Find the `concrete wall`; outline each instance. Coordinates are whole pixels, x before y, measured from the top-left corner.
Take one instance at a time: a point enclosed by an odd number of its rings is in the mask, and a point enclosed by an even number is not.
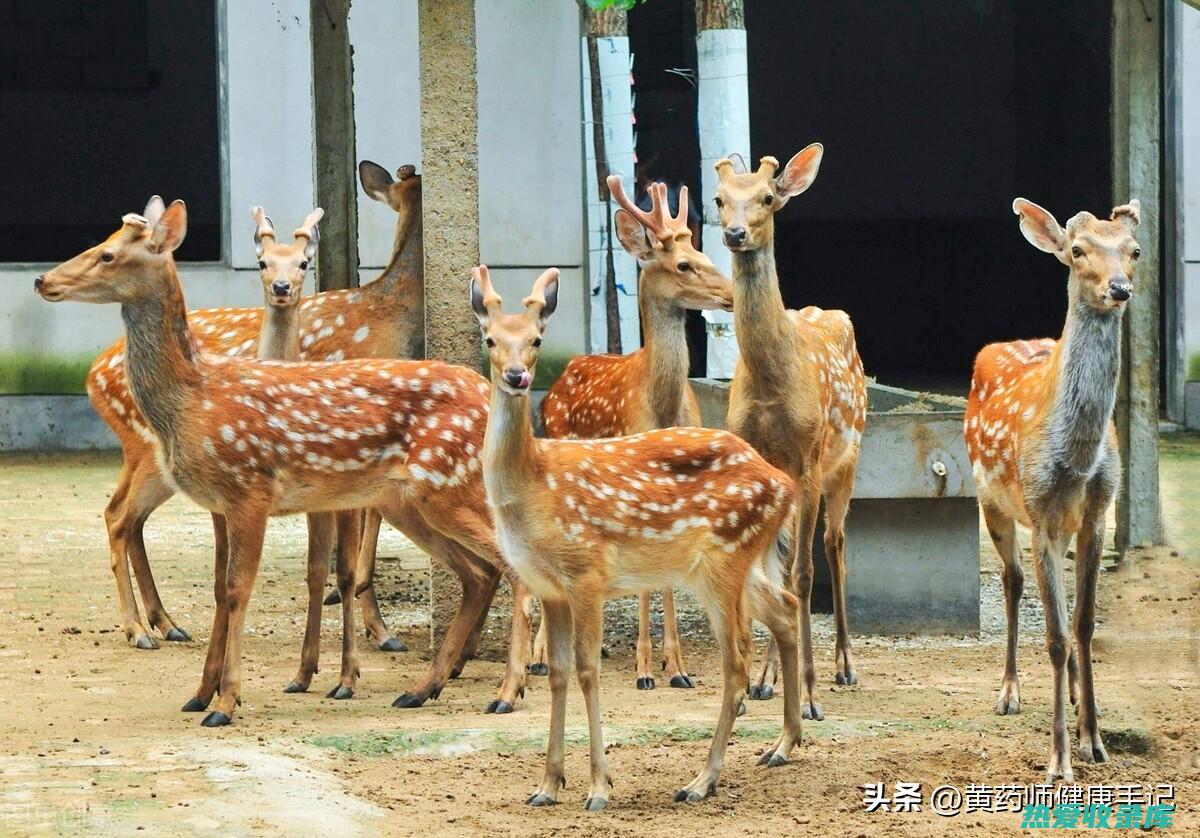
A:
[[[559,309],[546,340],[549,353],[583,352],[587,341],[583,285],[582,161],[578,7],[572,3],[545,4],[534,0],[491,0],[477,4],[480,93],[480,184],[481,252],[505,294],[519,301],[541,266],[558,265],[564,273]],[[228,2],[220,35],[225,39],[228,142],[228,205],[221,211],[230,236],[230,253],[226,263],[181,265],[189,308],[260,305],[248,208],[262,203],[281,229],[291,230],[312,207],[312,111],[308,0],[274,0],[270,3]],[[351,8],[351,38],[355,52],[355,115],[357,154],[392,170],[406,163],[421,165],[416,3],[388,0],[355,0]],[[47,304],[32,293],[32,278],[48,265],[0,265],[0,280],[11,292],[0,297],[0,354],[19,353],[83,364],[122,334],[116,307]],[[390,255],[396,217],[388,207],[359,194],[360,275],[365,282],[376,277]],[[139,210],[146,194],[123,195],[128,210]]]
[[[1185,310],[1184,330],[1188,357],[1200,352],[1200,10],[1181,3],[1180,23],[1182,42],[1183,73],[1182,94],[1182,154],[1184,214]],[[1200,426],[1200,415],[1194,421]],[[1189,414],[1189,424],[1194,420]]]

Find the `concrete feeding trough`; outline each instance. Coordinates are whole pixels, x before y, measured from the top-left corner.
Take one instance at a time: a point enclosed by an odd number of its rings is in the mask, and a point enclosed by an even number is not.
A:
[[[906,390],[873,383],[869,385],[869,409],[846,531],[847,597],[851,632],[890,634],[978,633],[979,627],[979,525],[975,485],[962,434],[965,405],[961,399]],[[711,379],[692,380],[706,427],[723,427],[727,411],[729,382]],[[819,529],[814,552],[813,610],[830,610],[829,581]]]

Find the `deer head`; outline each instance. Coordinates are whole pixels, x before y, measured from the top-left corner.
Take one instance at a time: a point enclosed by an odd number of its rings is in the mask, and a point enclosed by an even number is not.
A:
[[[472,307],[480,323],[490,362],[492,383],[512,395],[526,395],[531,385],[546,323],[555,310],[557,303],[559,272],[558,268],[549,268],[537,278],[529,295],[523,300],[524,310],[521,314],[505,314],[502,310],[502,300],[492,285],[487,267],[482,265],[472,270],[470,293]]]
[[[1077,213],[1063,228],[1047,210],[1023,198],[1016,198],[1012,210],[1019,216],[1021,232],[1034,247],[1054,255],[1070,269],[1069,292],[1071,298],[1099,310],[1120,310],[1133,295],[1133,274],[1141,249],[1132,235],[1140,220],[1140,202],[1135,199],[1124,205],[1114,207],[1109,220],[1099,219],[1087,211]]]
[[[361,184],[368,197],[386,204],[402,216],[415,205],[419,210],[421,176],[416,173],[415,166],[408,164],[397,168],[395,181],[382,166],[368,160],[362,160],[359,165],[359,175]]]
[[[166,208],[160,196],[152,196],[143,214],[130,213],[123,217],[121,227],[103,242],[85,251],[36,278],[34,284],[35,290],[45,299],[52,302],[67,300],[96,303],[134,303],[160,292],[172,252],[180,246],[186,236],[187,216],[185,203],[178,199]]]
[[[666,185],[654,182],[647,190],[653,204],[649,212],[642,210],[625,195],[619,175],[610,175],[607,180],[611,194],[621,208],[615,214],[617,234],[624,249],[637,260],[642,270],[638,294],[683,308],[704,310],[719,309],[732,310],[732,285],[730,280],[716,268],[707,256],[693,247],[687,220],[688,208],[687,186],[681,187],[676,215],[669,213]]]
[[[293,242],[289,244],[279,244],[271,217],[267,216],[261,206],[251,208],[251,216],[255,222],[254,239],[265,300],[267,307],[285,308],[295,305],[299,300],[302,293],[306,274],[310,264],[315,255],[319,239],[318,223],[325,212],[319,207],[313,210],[293,233]]]
[[[780,171],[776,157],[761,157],[759,169],[751,174],[738,154],[718,160],[715,166],[718,175],[718,188],[715,200],[721,219],[725,244],[733,251],[755,251],[773,242],[773,215],[793,197],[807,190],[817,176],[823,154],[823,146],[819,143],[813,143],[794,155]]]

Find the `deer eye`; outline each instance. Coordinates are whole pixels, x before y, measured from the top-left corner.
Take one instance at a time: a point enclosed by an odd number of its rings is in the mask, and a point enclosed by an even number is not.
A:
[[[260,260],[258,262],[258,266],[260,270],[266,270],[267,266],[265,262],[266,261]]]
[[[494,348],[496,344],[492,338],[489,337],[485,339],[486,346],[489,348]]]
[[[1072,247],[1072,254],[1074,258],[1081,258],[1083,255],[1083,250],[1080,246],[1076,245]]]
[[[774,198],[773,194],[769,193],[763,198],[763,202],[765,206],[771,206],[774,202]]]
[[[307,269],[309,264],[307,260],[302,260],[299,265],[299,269],[303,271]]]
[[[115,260],[115,255],[109,251],[104,251],[101,255],[101,261],[105,263],[111,263]]]
[[[1134,249],[1132,253],[1132,258],[1136,260],[1140,257],[1141,253],[1140,247]]]
[[[717,208],[721,208],[725,205],[723,201],[719,196],[714,198],[714,201]]]
[[[542,340],[539,336],[532,341],[533,348],[540,347],[542,344]]]
[[[680,261],[677,265],[677,270],[684,273],[692,271],[692,269],[689,263],[685,261]]]

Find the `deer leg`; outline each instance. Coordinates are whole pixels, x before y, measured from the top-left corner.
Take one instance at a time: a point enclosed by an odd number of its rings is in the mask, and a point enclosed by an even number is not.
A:
[[[215,605],[212,630],[207,648],[200,685],[192,698],[188,700],[182,708],[182,712],[200,712],[207,709],[214,695],[220,687],[225,654],[228,628],[228,604],[227,587],[229,547],[228,527],[224,515],[213,514],[215,548],[214,575],[214,595]]]
[[[343,626],[341,668],[338,685],[329,691],[326,697],[340,700],[352,698],[360,672],[357,654],[357,641],[355,625],[355,592],[359,581],[358,576],[362,515],[359,510],[349,510],[335,513],[337,535],[336,564],[338,587],[342,595]]]
[[[1053,783],[1059,779],[1069,783],[1073,781],[1065,714],[1067,683],[1067,661],[1070,644],[1067,628],[1064,593],[1062,589],[1060,561],[1065,551],[1063,539],[1039,527],[1034,533],[1034,550],[1037,562],[1038,581],[1045,611],[1047,648],[1054,673],[1054,714],[1051,751],[1047,769],[1047,783]]]
[[[484,609],[480,613],[476,622],[467,637],[458,658],[450,674],[451,680],[459,677],[466,663],[477,655],[479,644],[483,630],[486,625],[489,609]],[[516,596],[514,591],[514,611],[517,607]]]
[[[110,549],[110,566],[116,583],[121,619],[121,628],[128,642],[140,649],[156,649],[158,645],[139,613],[129,572],[127,537],[129,493],[136,469],[130,466],[127,456],[112,496],[105,510],[104,514]]]
[[[324,584],[329,568],[329,558],[335,535],[334,513],[323,512],[307,514],[308,543],[307,554],[307,587],[308,591],[306,621],[300,664],[297,674],[284,688],[284,693],[301,693],[308,691],[313,675],[319,670],[319,657],[322,599]]]
[[[983,510],[986,526],[1002,562],[1001,577],[1005,597],[1007,628],[1007,643],[1005,667],[995,711],[999,715],[1018,714],[1020,709],[1019,686],[1017,663],[1019,608],[1024,582],[1019,544],[1017,538],[1015,521],[998,510],[985,504]]]
[[[514,573],[509,573],[513,604],[506,674],[500,686],[497,699],[488,705],[486,712],[504,713],[511,712],[518,697],[524,697],[526,672],[529,656],[533,595]],[[488,609],[484,608],[480,616],[480,623],[486,617]]]
[[[1103,543],[1105,503],[1085,518],[1076,540],[1076,600],[1074,616],[1074,631],[1079,659],[1079,680],[1078,725],[1079,741],[1078,752],[1085,761],[1104,763],[1108,758],[1098,724],[1098,707],[1095,699],[1091,647],[1095,624],[1096,587]]]
[[[837,669],[834,680],[840,685],[853,685],[859,682],[852,660],[845,589],[846,572],[845,555],[845,520],[852,492],[856,460],[850,460],[838,468],[827,482],[825,494],[825,527],[824,540],[825,554],[830,574],[836,636],[836,654]]]
[[[382,617],[374,584],[374,578],[379,534],[383,516],[375,509],[365,509],[362,516],[362,532],[359,562],[359,591],[357,595],[367,636],[373,640],[378,650],[390,652],[401,652],[408,651],[407,646],[392,634]]]
[[[548,674],[548,667],[546,653],[546,623],[544,615],[539,622],[539,627],[533,642],[533,647],[529,674],[543,676]]]
[[[663,624],[663,651],[664,655],[663,668],[666,671],[670,686],[674,688],[693,688],[694,684],[684,668],[682,658],[682,649],[679,636],[673,592],[670,587],[662,590]]]
[[[712,630],[717,637],[722,661],[723,691],[721,710],[706,762],[703,768],[691,782],[676,793],[675,802],[696,803],[714,793],[728,743],[749,676],[748,663],[740,651],[741,626],[746,618],[741,606],[743,591],[739,585],[733,590],[711,591],[705,599],[712,602],[708,609]]]
[[[533,806],[544,806],[556,804],[559,788],[565,787],[565,777],[563,772],[566,694],[571,652],[573,620],[569,604],[565,601],[551,601],[542,599],[543,620],[547,623],[547,649],[549,660],[549,684],[551,696],[551,710],[545,769],[542,783],[526,802]]]
[[[803,700],[801,707],[804,719],[823,720],[823,712],[817,700],[815,669],[813,659],[811,624],[811,593],[813,581],[813,567],[812,548],[820,499],[820,482],[815,473],[810,470],[804,474],[798,484],[796,525],[792,544],[793,560],[791,571],[793,583],[800,607],[800,639]]]
[[[187,632],[176,626],[166,611],[159,596],[150,566],[144,540],[144,525],[150,514],[173,495],[173,491],[166,485],[152,460],[143,460],[134,479],[134,485],[126,504],[126,529],[127,551],[142,598],[150,625],[158,629],[166,640],[174,642],[183,642],[191,639]]]
[[[649,628],[650,617],[649,610],[649,593],[644,592],[639,595],[639,630],[636,651],[636,664],[637,668],[636,689],[641,690],[651,690],[655,688],[655,680],[652,674],[652,647]]]
[[[779,649],[783,678],[784,720],[779,739],[760,756],[759,764],[776,767],[786,762],[793,749],[801,740],[798,634],[799,626],[799,602],[793,594],[766,578],[758,567],[752,567],[750,575],[747,600],[753,616],[768,627]]]
[[[267,518],[265,514],[253,510],[240,509],[226,513],[229,547],[226,589],[228,623],[225,641],[225,653],[221,672],[220,689],[215,708],[202,721],[202,726],[211,727],[227,725],[231,723],[240,692],[242,643],[247,610],[261,560],[262,548]]]
[[[603,624],[603,600],[597,591],[595,596],[576,595],[571,612],[574,620],[576,675],[584,698],[588,716],[591,783],[584,807],[590,811],[599,811],[607,806],[611,781],[604,748],[599,689],[600,650]]]

